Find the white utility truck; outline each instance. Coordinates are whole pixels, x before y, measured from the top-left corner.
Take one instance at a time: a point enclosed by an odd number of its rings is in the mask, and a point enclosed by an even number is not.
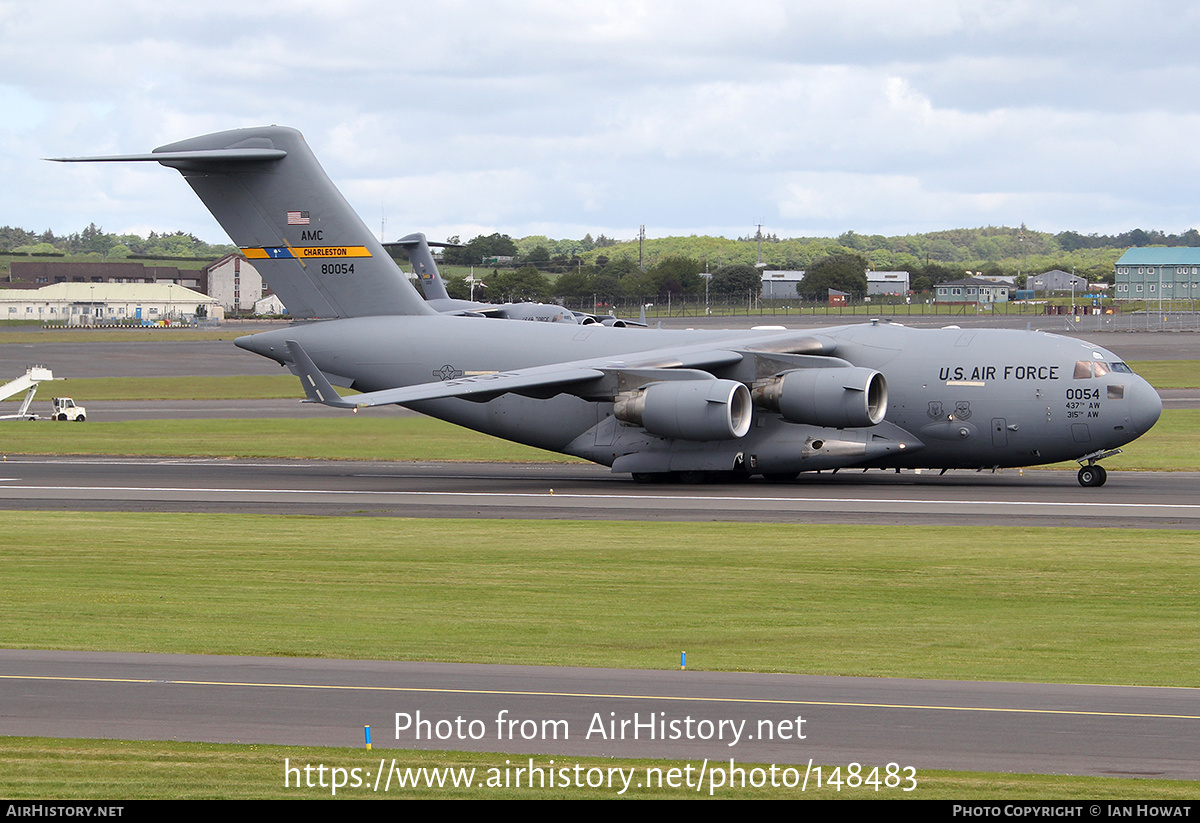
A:
[[[32,366],[27,369],[26,373],[0,387],[0,401],[6,400],[25,390],[26,394],[17,413],[0,415],[0,419],[24,419],[31,420],[44,419],[29,410],[40,382],[55,380],[51,370],[43,366]],[[72,420],[82,422],[86,421],[86,409],[78,405],[69,397],[53,398],[53,415],[48,419],[59,420]]]

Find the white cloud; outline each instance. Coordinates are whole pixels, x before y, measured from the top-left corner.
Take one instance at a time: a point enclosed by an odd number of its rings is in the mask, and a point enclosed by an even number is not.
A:
[[[770,230],[885,232],[1025,221],[1036,228],[1096,231],[1142,226],[1181,231],[1195,223],[1191,204],[1199,170],[1189,143],[1200,116],[1200,68],[1191,57],[1200,11],[1183,2],[1071,3],[849,0],[835,5],[756,0],[744,3],[624,0],[598,5],[577,0],[450,0],[438,3],[307,0],[170,5],[150,0],[76,2],[1,0],[0,101],[10,113],[0,125],[0,223],[73,232],[93,220],[111,230],[163,220],[158,230],[183,229],[212,240],[224,239],[175,173],[164,169],[52,167],[35,159],[47,155],[133,152],[209,131],[268,123],[298,126],[370,225],[385,211],[397,235],[434,226],[465,236],[476,229],[568,235],[649,224],[664,232],[704,230],[738,234],[760,219],[782,221]]]

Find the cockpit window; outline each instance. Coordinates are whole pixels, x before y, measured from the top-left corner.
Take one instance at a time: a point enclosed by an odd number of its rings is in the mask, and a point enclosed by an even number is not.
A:
[[[1107,398],[1111,400],[1119,400],[1124,398],[1124,385],[1109,385],[1107,388]]]
[[[1109,364],[1097,361],[1077,361],[1074,370],[1074,379],[1088,379],[1108,375],[1111,370]],[[1121,363],[1125,371],[1129,371],[1128,367]]]
[[[1111,371],[1123,373],[1133,373],[1132,369],[1125,363],[1121,361],[1117,361],[1109,364]]]

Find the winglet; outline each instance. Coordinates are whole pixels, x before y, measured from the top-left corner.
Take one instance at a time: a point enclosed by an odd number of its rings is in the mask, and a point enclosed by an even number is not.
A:
[[[298,342],[289,340],[286,344],[299,374],[300,380],[307,397],[303,402],[318,403],[334,407],[356,409],[358,404],[343,398],[339,395]]]

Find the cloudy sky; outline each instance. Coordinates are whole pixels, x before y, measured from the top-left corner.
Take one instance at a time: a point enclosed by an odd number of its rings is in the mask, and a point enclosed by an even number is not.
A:
[[[439,238],[489,233],[632,237],[642,223],[650,236],[689,234],[746,235],[758,223],[778,235],[896,234],[989,224],[1106,233],[1138,227],[1178,232],[1196,226],[1200,195],[1200,5],[1189,2],[877,0],[723,0],[425,0],[213,0],[192,4],[145,0],[0,0],[0,224],[67,234],[94,222],[111,232],[190,231],[214,243],[227,239],[176,172],[154,165],[61,166],[38,157],[132,153],[210,131],[273,123],[297,127],[368,225],[392,239],[415,230]]]

